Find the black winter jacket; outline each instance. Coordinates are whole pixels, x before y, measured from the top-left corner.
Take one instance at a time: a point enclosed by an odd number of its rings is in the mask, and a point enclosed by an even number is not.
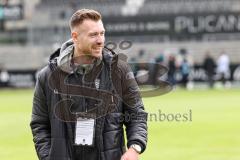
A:
[[[86,150],[82,147],[81,155],[83,160],[119,160],[125,151],[124,133],[123,124],[126,127],[127,143],[128,148],[131,144],[139,144],[142,148],[142,152],[145,150],[147,141],[147,114],[144,110],[138,87],[131,70],[127,63],[119,59],[117,54],[110,50],[104,47],[103,55],[103,59],[101,64],[83,77],[84,76],[75,72],[68,74],[63,71],[58,69],[56,59],[59,55],[60,49],[50,56],[49,64],[39,72],[35,88],[33,102],[32,117],[30,125],[32,130],[33,139],[39,160],[74,160],[74,130],[75,118],[73,112],[83,113],[87,109],[97,114],[95,127],[96,131],[95,136],[95,150],[94,154],[97,154],[97,159],[90,158],[90,150]],[[99,78],[99,89],[96,89],[94,81]],[[84,83],[81,79],[86,78],[88,82],[94,83]],[[95,98],[101,101],[101,103],[95,100]],[[95,109],[93,106],[97,106]],[[72,111],[70,113],[68,109]]]

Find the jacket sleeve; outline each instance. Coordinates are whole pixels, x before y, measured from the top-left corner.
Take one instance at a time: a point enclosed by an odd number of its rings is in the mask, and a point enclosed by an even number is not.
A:
[[[50,125],[48,113],[48,107],[46,101],[46,93],[44,89],[43,84],[41,81],[41,72],[38,76],[36,84],[35,89],[33,100],[32,116],[31,120],[30,125],[32,131],[34,144],[35,144],[35,147],[39,160],[46,160],[49,154],[49,153],[51,142]]]
[[[126,63],[123,68],[122,75],[122,82],[123,90],[122,95],[123,101],[124,117],[124,123],[126,127],[127,140],[128,140],[127,144],[128,148],[133,144],[137,144],[141,146],[142,150],[143,153],[146,148],[147,140],[147,114],[144,110],[144,107],[140,93],[139,88],[132,71],[130,67]]]

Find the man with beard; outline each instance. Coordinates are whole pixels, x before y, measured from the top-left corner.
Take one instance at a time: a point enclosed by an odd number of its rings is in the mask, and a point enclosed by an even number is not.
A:
[[[40,160],[137,160],[139,155],[145,150],[147,141],[147,114],[144,109],[138,86],[131,70],[127,63],[118,58],[118,55],[108,48],[104,47],[105,36],[105,30],[102,22],[100,13],[96,11],[88,9],[82,9],[75,12],[72,16],[70,21],[71,39],[66,42],[56,51],[50,57],[49,64],[39,72],[35,89],[33,104],[31,126],[34,141],[37,154]],[[123,124],[126,127],[127,143],[128,150],[125,146]]]

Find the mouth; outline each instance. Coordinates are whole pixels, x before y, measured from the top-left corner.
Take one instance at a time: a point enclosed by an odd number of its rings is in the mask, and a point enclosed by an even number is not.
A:
[[[98,47],[93,47],[93,50],[100,50],[104,47],[102,46],[96,46]]]

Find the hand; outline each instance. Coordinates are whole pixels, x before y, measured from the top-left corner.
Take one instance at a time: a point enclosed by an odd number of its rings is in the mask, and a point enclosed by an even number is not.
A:
[[[136,152],[133,148],[130,148],[126,151],[128,152],[125,152],[121,158],[121,160],[138,160],[139,155],[140,154]]]

